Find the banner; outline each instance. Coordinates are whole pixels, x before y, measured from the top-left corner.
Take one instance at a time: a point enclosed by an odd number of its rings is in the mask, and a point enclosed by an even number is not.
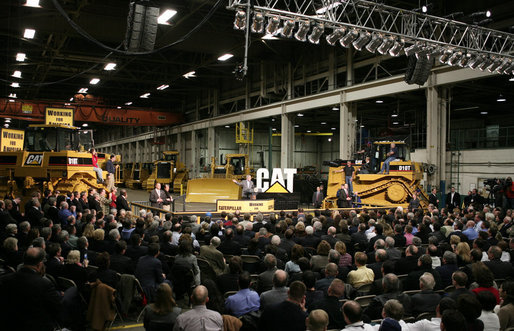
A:
[[[3,128],[1,129],[0,150],[3,152],[11,152],[23,150],[24,144],[24,130],[19,130],[7,129]]]
[[[237,210],[243,213],[248,212],[266,212],[274,210],[274,199],[266,200],[227,200],[217,199],[216,204],[217,212],[223,212],[221,211],[230,212],[234,212]]]
[[[45,110],[45,124],[50,125],[60,125],[73,126],[74,122],[73,123],[74,117],[74,110],[67,108],[53,108],[47,107]]]

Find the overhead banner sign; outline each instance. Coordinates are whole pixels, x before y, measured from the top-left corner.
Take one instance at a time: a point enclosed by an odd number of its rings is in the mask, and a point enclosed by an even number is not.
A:
[[[244,213],[247,212],[266,212],[274,210],[274,199],[264,200],[229,200],[217,199],[216,204],[217,212],[232,212],[239,211]]]
[[[45,124],[50,125],[60,125],[73,126],[74,120],[74,110],[67,108],[53,108],[47,107],[45,110]]]
[[[257,190],[261,192],[278,193],[293,193],[293,188],[294,176],[297,172],[297,168],[274,168],[270,177],[269,169],[263,168],[258,169],[256,174],[257,180],[256,186]]]
[[[11,152],[23,150],[24,144],[24,131],[20,130],[6,129],[5,128],[1,130],[1,135],[0,144],[2,152]]]

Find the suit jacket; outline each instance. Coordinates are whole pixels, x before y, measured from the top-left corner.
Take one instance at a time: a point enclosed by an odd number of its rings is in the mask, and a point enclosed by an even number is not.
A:
[[[368,307],[364,310],[364,314],[366,315],[371,319],[381,319],[382,310],[384,305],[388,300],[395,299],[399,301],[403,305],[405,312],[405,316],[410,316],[411,310],[411,298],[406,294],[399,292],[387,292],[389,293],[380,294],[373,298]]]
[[[129,211],[131,210],[127,201],[125,197],[121,195],[119,195],[116,200],[116,207],[118,211],[118,212],[122,209],[127,210],[125,211]]]
[[[332,296],[328,296],[321,300],[313,303],[309,308],[311,311],[317,309],[322,309],[328,314],[329,318],[329,323],[327,329],[336,329],[340,330],[344,328],[346,324],[343,314],[342,315],[341,310],[343,303],[339,301],[339,298]]]
[[[494,275],[495,279],[504,279],[509,278],[514,276],[514,269],[511,263],[500,261],[502,260],[492,260],[490,261],[483,262],[491,271]]]
[[[274,269],[267,270],[259,274],[258,287],[258,293],[261,293],[272,289],[273,285],[272,279],[274,274],[277,270],[277,267],[272,268]]]
[[[339,208],[350,208],[351,206],[351,202],[347,200],[347,197],[352,194],[350,193],[348,189],[346,193],[344,189],[339,189],[336,195],[338,199],[337,202]]]
[[[248,181],[245,179],[239,182],[238,181],[238,185],[242,187],[242,192],[245,193],[249,192],[253,193],[254,187],[254,185],[253,181]]]
[[[451,198],[451,192],[447,194],[446,199],[446,206],[451,210],[453,210],[455,208],[460,208],[461,204],[461,198],[459,193],[457,192],[454,193],[454,198],[452,203]]]
[[[0,317],[2,320],[2,328],[6,330],[54,330],[59,312],[61,307],[61,297],[50,280],[42,276],[33,270],[25,267],[16,273],[12,273],[0,278],[0,293],[2,293],[2,300],[0,300]]]
[[[128,257],[124,255],[117,254],[113,254],[110,258],[110,268],[115,271],[121,274],[132,274],[134,271],[134,265],[131,259],[131,258]]]
[[[222,253],[211,245],[207,246],[201,246],[200,249],[200,257],[201,257],[208,261],[209,263],[213,268],[217,275],[219,275],[223,273],[225,269],[226,265],[224,260],[223,253]]]
[[[150,255],[146,255],[139,258],[134,275],[138,278],[145,293],[149,298],[149,300],[152,300],[155,289],[164,281],[162,266],[162,264],[160,260]]]
[[[435,313],[436,307],[439,303],[441,299],[441,296],[431,290],[425,290],[421,292],[413,295],[411,298],[412,316],[416,316],[422,313],[427,312]]]
[[[452,284],[452,276],[453,272],[458,271],[459,268],[458,268],[457,264],[444,264],[434,269],[440,274],[442,283],[441,285],[443,289]]]
[[[159,198],[163,200],[163,201],[166,199],[166,195],[164,190],[160,189],[158,193],[156,189],[155,189],[150,192],[150,193],[149,201],[151,202],[151,206],[153,207],[160,208],[162,209],[163,205],[163,202],[158,202],[157,201]]]
[[[317,208],[319,208],[321,205],[323,201],[324,195],[323,197],[323,192],[314,191],[312,198],[312,204]]]
[[[434,205],[437,209],[438,208],[438,204],[437,199],[438,201],[437,195],[435,195],[431,193],[429,196],[429,203]]]

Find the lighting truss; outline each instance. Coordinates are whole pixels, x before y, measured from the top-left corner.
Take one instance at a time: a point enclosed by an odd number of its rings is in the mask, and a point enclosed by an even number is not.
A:
[[[514,63],[514,34],[486,28],[481,26],[468,24],[445,18],[428,15],[424,13],[406,10],[367,0],[291,0],[287,1],[273,0],[251,0],[251,7],[248,0],[229,0],[229,8],[238,12],[244,10],[262,14],[267,17],[276,17],[283,21],[288,20],[293,20],[297,22],[310,22],[311,26],[324,26],[324,30],[327,35],[342,28],[346,31],[360,31],[359,37],[368,36],[366,32],[370,33],[375,36],[381,36],[386,43],[382,48],[378,48],[381,54],[389,53],[395,56],[399,55],[398,46],[403,45],[407,48],[414,45],[422,45],[430,48],[432,52],[444,53],[447,49],[453,52],[448,57],[459,51],[450,63],[458,63],[457,58],[469,58],[468,53],[473,59],[479,56],[486,58],[491,57],[498,60],[491,69],[495,67],[496,72],[507,74],[512,74],[512,65],[508,65]],[[375,51],[378,40],[374,37],[370,42],[374,44],[366,49]],[[336,44],[332,37],[328,44]],[[348,42],[340,42],[345,46]],[[356,45],[361,47],[361,42]]]

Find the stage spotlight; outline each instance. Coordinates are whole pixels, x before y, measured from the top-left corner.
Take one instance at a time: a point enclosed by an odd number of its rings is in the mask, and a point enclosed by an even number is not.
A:
[[[336,42],[342,38],[346,32],[347,29],[344,26],[343,28],[339,28],[334,30],[331,34],[326,36],[326,40],[329,45],[334,46]]]
[[[416,43],[404,49],[404,53],[408,56],[414,55],[415,53],[420,51],[421,49],[421,47],[417,44]]]
[[[275,35],[278,33],[278,29],[280,24],[280,20],[279,17],[275,16],[273,16],[269,18],[267,28],[266,26],[266,30],[267,34],[274,35]]]
[[[359,33],[358,30],[354,29],[352,29],[340,40],[340,44],[344,47],[349,48],[352,43],[355,40],[359,37]]]
[[[389,51],[389,54],[394,57],[398,57],[403,49],[404,45],[404,42],[402,41],[395,41],[394,45],[392,47]]]
[[[453,66],[454,66],[459,63],[463,55],[463,53],[459,51],[457,51],[453,53],[448,60],[448,65]]]
[[[359,38],[355,40],[352,44],[355,49],[361,51],[364,46],[371,40],[371,33],[367,31],[363,31],[362,33],[361,31]]]
[[[324,24],[317,24],[313,29],[311,33],[308,38],[309,42],[313,43],[314,44],[319,44],[320,39],[324,31]]]
[[[478,67],[479,70],[483,71],[492,64],[495,58],[484,57],[483,60],[483,61]]]
[[[470,53],[466,53],[462,58],[458,64],[461,67],[467,67],[469,63],[472,58],[472,55]]]
[[[254,33],[263,33],[264,31],[264,15],[261,13],[255,13],[253,20],[253,23],[251,27],[251,31]]]
[[[286,20],[283,25],[281,33],[282,36],[289,38],[293,37],[292,36],[295,25],[295,24],[294,20]]]
[[[245,29],[246,25],[246,12],[241,10],[236,12],[234,24],[234,29],[242,30]]]
[[[506,71],[505,70],[511,66],[512,62],[510,59],[504,59],[500,66],[496,69],[496,72],[502,74]]]
[[[378,52],[383,55],[387,54],[388,52],[394,44],[395,41],[393,37],[389,36],[384,38],[382,43],[378,48]]]
[[[490,64],[491,65],[487,67],[487,70],[490,72],[494,72],[501,64],[501,63],[500,59],[496,59]]]
[[[417,59],[424,57],[428,58],[432,58],[429,55],[432,53],[433,49],[431,46],[427,46],[422,48],[417,52],[415,54]]]
[[[372,37],[371,41],[367,44],[365,48],[371,53],[375,53],[380,45],[381,45],[384,38],[379,34],[374,34]]]
[[[449,49],[445,49],[443,53],[439,58],[439,62],[443,64],[446,64],[452,55],[454,53]]]
[[[307,35],[309,31],[310,27],[310,22],[308,21],[301,21],[299,24],[299,28],[294,37],[299,41],[305,42],[307,38]]]

